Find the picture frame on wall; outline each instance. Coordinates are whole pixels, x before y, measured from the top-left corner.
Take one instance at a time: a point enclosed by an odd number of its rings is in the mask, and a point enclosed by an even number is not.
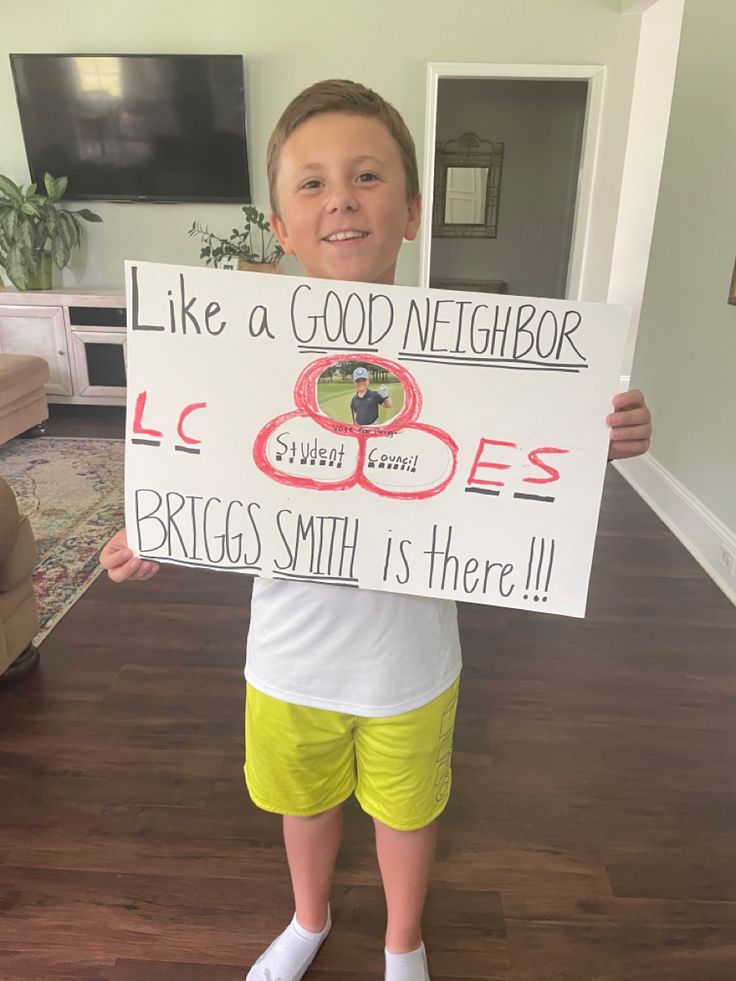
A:
[[[734,268],[730,288],[728,300],[728,303],[736,306],[736,263],[735,261]]]

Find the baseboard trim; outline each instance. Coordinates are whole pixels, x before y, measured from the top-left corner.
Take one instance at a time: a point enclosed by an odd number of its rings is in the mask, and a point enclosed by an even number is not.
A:
[[[721,565],[721,552],[724,545],[736,556],[736,534],[722,522],[660,463],[650,454],[615,464],[616,468],[681,542],[732,603],[736,604],[736,570],[731,574]]]

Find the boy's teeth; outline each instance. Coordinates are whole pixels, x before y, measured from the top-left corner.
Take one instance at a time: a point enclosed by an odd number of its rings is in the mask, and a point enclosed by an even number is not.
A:
[[[328,241],[339,241],[362,237],[364,237],[368,233],[357,231],[349,231],[345,232],[341,232],[330,235],[327,238]]]

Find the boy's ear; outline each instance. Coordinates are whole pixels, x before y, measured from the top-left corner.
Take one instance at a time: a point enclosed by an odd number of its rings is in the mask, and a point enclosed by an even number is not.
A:
[[[269,217],[269,222],[279,244],[287,255],[293,255],[294,251],[291,245],[286,227],[280,217],[276,212],[272,212]]]
[[[419,231],[421,220],[422,202],[421,195],[416,195],[418,196],[407,204],[407,220],[403,236],[406,241],[413,241],[416,237]]]

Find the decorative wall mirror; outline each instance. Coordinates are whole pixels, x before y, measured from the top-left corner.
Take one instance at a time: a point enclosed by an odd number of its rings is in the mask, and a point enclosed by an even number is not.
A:
[[[433,236],[441,237],[495,238],[497,233],[498,216],[504,144],[483,139],[473,132],[468,132],[459,137],[436,146],[433,212]]]

